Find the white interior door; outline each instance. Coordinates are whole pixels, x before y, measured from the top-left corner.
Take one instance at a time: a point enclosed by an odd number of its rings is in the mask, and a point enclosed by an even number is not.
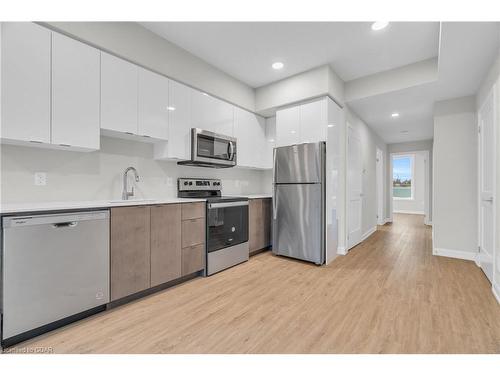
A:
[[[385,220],[384,209],[384,165],[383,154],[382,150],[378,149],[377,148],[376,164],[377,194],[377,225],[383,225]]]
[[[348,222],[347,241],[349,249],[356,245],[361,241],[362,231],[361,227],[362,219],[362,201],[363,197],[362,188],[362,157],[360,141],[355,131],[350,127],[348,127],[348,154],[347,169],[348,193],[347,191],[348,201],[347,214]]]
[[[493,89],[480,109],[478,117],[480,130],[479,135],[479,237],[480,247],[478,261],[485,274],[492,283],[493,281],[493,256],[495,241],[494,224],[495,226],[494,207],[495,169],[494,157],[495,159],[495,112],[494,91]]]

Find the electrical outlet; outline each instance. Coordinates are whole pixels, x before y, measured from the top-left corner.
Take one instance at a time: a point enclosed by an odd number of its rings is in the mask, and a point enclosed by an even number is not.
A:
[[[47,177],[46,173],[42,172],[36,172],[34,175],[34,185],[37,186],[45,186],[47,183]]]

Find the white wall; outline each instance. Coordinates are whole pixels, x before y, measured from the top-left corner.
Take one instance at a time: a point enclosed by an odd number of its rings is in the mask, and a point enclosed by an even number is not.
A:
[[[436,103],[434,113],[434,180],[433,235],[433,245],[435,250],[455,251],[457,255],[461,254],[465,257],[473,257],[477,252],[478,237],[477,230],[478,223],[477,184],[478,179],[477,166],[477,135],[474,97],[465,97]]]
[[[363,195],[362,212],[362,235],[373,229],[377,224],[377,199],[376,158],[377,146],[384,154],[384,163],[388,166],[387,146],[356,114],[346,107],[346,120],[348,124],[354,128],[357,133],[361,143],[363,167]],[[384,203],[384,215],[388,218],[387,199]],[[384,189],[387,190],[387,184],[385,184]],[[345,225],[343,230],[346,230]]]
[[[413,199],[393,199],[393,212],[424,214],[425,210],[425,165],[427,154],[428,153],[420,151],[410,153],[408,154],[414,156],[414,163],[413,171],[414,173],[412,182],[414,191]]]
[[[128,60],[188,85],[251,111],[255,111],[255,90],[249,86],[145,28],[136,22],[49,22],[44,25],[71,36]]]
[[[103,137],[101,137],[101,150],[90,153],[83,153],[7,145],[1,145],[1,203],[120,199],[122,190],[122,173],[127,166],[135,166],[142,180],[136,186],[136,195],[140,198],[166,198],[175,197],[177,193],[177,177],[193,177],[222,178],[223,193],[229,195],[261,193],[267,191],[262,185],[262,171],[235,168],[217,169],[180,166],[171,161],[153,161],[153,144]],[[47,186],[34,186],[34,172],[47,172]]]
[[[419,151],[428,151],[429,155],[429,218],[429,222],[432,222],[433,193],[432,187],[433,185],[433,140],[425,140],[423,141],[419,141],[409,142],[390,144],[387,146],[389,155],[391,153],[409,153]],[[392,172],[390,169],[390,165],[388,165],[388,178],[387,182],[388,186],[392,186]],[[387,199],[390,199],[390,191],[391,190],[387,189]]]

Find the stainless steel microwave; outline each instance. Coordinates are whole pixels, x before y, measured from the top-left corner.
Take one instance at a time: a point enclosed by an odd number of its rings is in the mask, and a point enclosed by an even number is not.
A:
[[[235,166],[237,161],[237,145],[236,138],[196,128],[191,128],[191,160],[178,162],[177,164],[217,168],[225,168]]]

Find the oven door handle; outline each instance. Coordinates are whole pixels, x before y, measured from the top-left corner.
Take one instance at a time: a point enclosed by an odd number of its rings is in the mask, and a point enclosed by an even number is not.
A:
[[[242,206],[248,206],[248,201],[236,201],[234,202],[227,202],[213,203],[209,203],[208,205],[208,209],[217,208],[235,207]]]

